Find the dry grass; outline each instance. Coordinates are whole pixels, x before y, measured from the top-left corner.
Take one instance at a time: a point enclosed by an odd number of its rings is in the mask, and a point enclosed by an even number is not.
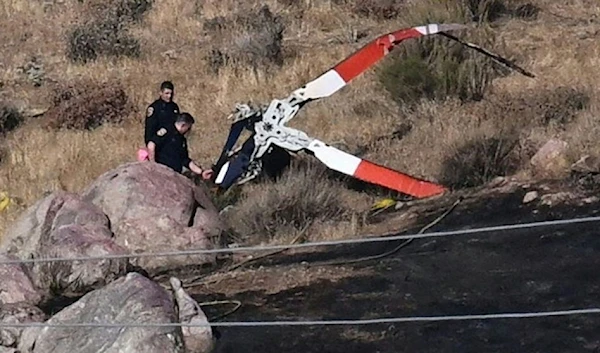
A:
[[[380,15],[357,13],[357,8],[338,1],[251,1],[217,0],[195,1],[173,0],[158,1],[127,27],[127,35],[139,44],[139,57],[101,56],[82,65],[68,60],[70,32],[76,27],[92,21],[87,4],[74,0],[47,2],[16,0],[0,0],[0,42],[4,44],[0,56],[0,99],[14,105],[19,111],[52,107],[52,87],[71,81],[119,82],[133,107],[120,126],[106,125],[91,131],[46,131],[40,121],[32,119],[0,141],[5,156],[0,163],[0,190],[24,200],[24,205],[0,214],[0,234],[22,209],[49,191],[60,189],[77,191],[106,170],[134,158],[136,148],[142,144],[142,110],[155,98],[160,81],[168,79],[176,84],[176,100],[182,109],[193,114],[199,123],[190,140],[191,155],[205,166],[214,161],[228,132],[228,126],[224,118],[236,102],[251,100],[265,102],[274,97],[284,97],[291,91],[316,76],[375,36],[400,27],[433,21],[466,20],[471,15],[468,9],[457,9],[454,0],[406,1],[400,17],[392,17],[385,8]],[[561,126],[534,124],[522,129],[518,140],[534,149],[552,135],[568,140],[571,155],[576,158],[583,154],[600,155],[600,145],[597,141],[598,124],[597,83],[600,78],[598,33],[590,19],[600,14],[600,4],[591,0],[556,1],[532,0],[541,11],[531,18],[504,16],[499,22],[460,36],[488,45],[494,50],[513,58],[539,76],[534,80],[515,74],[496,78],[480,102],[460,102],[455,100],[419,101],[411,109],[398,107],[378,80],[376,70],[369,71],[333,97],[309,106],[291,124],[324,141],[344,141],[349,147],[365,147],[367,157],[413,174],[433,180],[442,180],[449,160],[461,147],[485,137],[500,138],[502,122],[520,118],[521,110],[511,110],[502,117],[495,115],[483,118],[479,113],[491,110],[496,97],[528,97],[535,91],[551,92],[558,87],[584,89],[590,100],[583,110],[575,110]],[[215,31],[205,26],[207,22],[219,16],[229,17],[236,13],[256,10],[266,4],[274,15],[280,16],[284,29],[280,43],[284,54],[278,64],[254,69],[238,65],[223,65],[215,75],[206,59],[214,48]],[[325,224],[324,220],[316,220],[315,236],[341,237],[357,229],[349,218],[343,223]],[[377,139],[407,124],[413,127],[402,139]],[[35,80],[23,70],[34,58],[38,69]],[[367,198],[341,188],[342,196],[363,198],[361,205],[365,205]],[[512,15],[524,2],[511,1]],[[351,201],[338,201],[344,208]],[[252,190],[267,186],[248,186]]]
[[[312,159],[295,158],[291,165],[276,182],[269,181],[247,187],[233,204],[234,208],[226,213],[228,223],[237,234],[236,241],[245,243],[278,242],[289,242],[300,232],[305,232],[311,238],[329,233],[329,237],[335,237],[335,233],[350,235],[356,234],[360,209],[365,207],[364,196],[361,201],[358,197],[350,199],[352,193],[344,188],[343,184],[335,178],[335,174],[328,171],[326,167]],[[319,230],[318,235],[313,230]]]

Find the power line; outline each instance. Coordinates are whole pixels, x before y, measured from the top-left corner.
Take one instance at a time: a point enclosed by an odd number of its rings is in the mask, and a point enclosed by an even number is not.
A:
[[[71,328],[91,327],[102,328],[145,328],[168,327],[252,327],[279,326],[339,326],[385,324],[402,323],[425,322],[448,321],[485,320],[498,319],[515,319],[549,317],[576,315],[596,314],[600,314],[600,308],[589,308],[585,309],[578,309],[557,311],[512,313],[482,314],[439,316],[424,316],[387,318],[354,320],[294,321],[261,321],[241,322],[187,323],[104,323],[98,322],[76,323],[44,323],[30,322],[20,323],[0,322],[0,327],[19,327],[23,328],[30,327]]]
[[[560,220],[534,222],[519,224],[514,224],[468,229],[449,231],[444,231],[421,234],[400,235],[396,236],[373,237],[304,243],[289,245],[277,245],[255,246],[232,248],[204,249],[197,249],[163,252],[149,252],[133,254],[119,254],[84,257],[65,257],[45,258],[23,259],[0,261],[0,265],[55,262],[72,261],[91,261],[136,258],[153,257],[187,256],[209,254],[243,252],[266,251],[288,249],[355,244],[394,241],[399,240],[441,237],[503,231],[507,231],[541,227],[567,225],[600,221],[600,217],[587,217],[583,218],[575,218]]]

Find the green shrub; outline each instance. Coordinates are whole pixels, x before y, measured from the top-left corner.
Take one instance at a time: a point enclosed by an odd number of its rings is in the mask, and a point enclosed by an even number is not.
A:
[[[398,104],[409,104],[423,98],[441,100],[451,97],[457,97],[464,101],[476,101],[484,98],[493,80],[510,72],[490,58],[445,37],[436,35],[408,41],[401,43],[376,69],[379,81]],[[480,23],[475,29],[452,33],[464,40],[469,41],[496,52],[510,60],[510,56],[498,49],[496,37],[490,26],[490,22],[502,14],[506,10],[505,1],[495,0],[468,1],[464,2],[456,0],[424,0],[405,9],[405,26],[413,26],[431,23],[468,23],[475,19]]]

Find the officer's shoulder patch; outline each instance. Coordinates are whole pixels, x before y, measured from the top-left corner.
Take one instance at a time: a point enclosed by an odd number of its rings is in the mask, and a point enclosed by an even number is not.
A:
[[[166,134],[167,130],[164,128],[162,128],[157,131],[157,135],[162,137],[163,136]]]
[[[153,114],[154,110],[155,109],[151,106],[150,105],[147,109],[147,116],[149,117]]]

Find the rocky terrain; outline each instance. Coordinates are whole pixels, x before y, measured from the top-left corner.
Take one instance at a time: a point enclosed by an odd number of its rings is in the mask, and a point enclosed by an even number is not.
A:
[[[214,256],[188,256],[181,259],[158,257],[126,258],[121,255],[140,253],[213,248],[222,232],[218,212],[208,197],[207,190],[164,166],[152,163],[125,165],[100,177],[82,194],[59,192],[50,194],[29,208],[4,235],[0,244],[0,258],[7,263],[1,266],[2,281],[0,285],[0,319],[5,323],[46,322],[50,324],[91,323],[145,323],[207,322],[203,311],[181,286],[181,280],[171,276],[162,286],[151,278],[157,274],[190,264],[198,267],[215,262]],[[88,328],[26,328],[8,327],[0,330],[0,345],[5,351],[37,353],[48,352],[68,352],[78,346],[78,352],[209,352],[214,338],[210,327],[187,328],[169,327],[145,328],[135,327],[122,329],[118,327]],[[46,259],[68,259],[75,257],[100,257],[98,261],[34,261]],[[34,262],[19,263],[14,260],[30,260]],[[118,257],[101,259],[106,256]]]
[[[273,254],[226,252],[215,255],[122,257],[129,254],[329,240],[453,230],[598,215],[600,168],[598,89],[599,25],[600,5],[595,0],[483,0],[479,1],[337,0],[326,1],[142,0],[0,0],[0,170],[0,261],[12,263],[0,265],[0,322],[190,322],[357,319],[561,310],[597,307],[599,291],[596,222],[475,234],[282,251]],[[159,82],[169,79],[176,84],[176,102],[198,120],[189,140],[190,155],[204,167],[214,162],[230,127],[224,119],[237,102],[263,102],[284,97],[375,37],[390,31],[431,22],[471,23],[473,28],[456,35],[510,59],[535,74],[535,79],[519,75],[457,44],[438,37],[403,44],[378,65],[332,97],[306,107],[290,125],[353,154],[449,187],[448,195],[420,201],[331,173],[304,154],[294,157],[292,166],[277,182],[258,180],[216,197],[210,186],[153,164],[132,162],[141,143],[145,107],[156,98]],[[0,353],[89,352],[278,352],[448,352],[596,352],[600,350],[598,315],[564,317],[344,326],[193,328],[0,328]],[[32,262],[50,257],[107,256],[117,257],[94,261]],[[396,207],[371,211],[372,203],[391,197]]]

